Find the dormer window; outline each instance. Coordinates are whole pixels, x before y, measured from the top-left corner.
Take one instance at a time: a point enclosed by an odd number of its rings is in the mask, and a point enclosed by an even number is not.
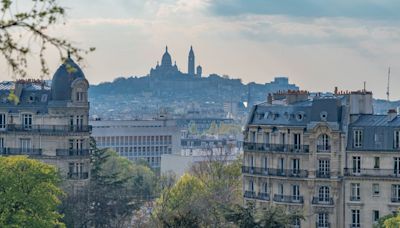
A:
[[[76,92],[76,101],[81,102],[87,101],[86,100],[86,93],[84,92]]]
[[[363,134],[362,130],[354,130],[353,133],[353,145],[355,148],[359,148],[362,147]]]

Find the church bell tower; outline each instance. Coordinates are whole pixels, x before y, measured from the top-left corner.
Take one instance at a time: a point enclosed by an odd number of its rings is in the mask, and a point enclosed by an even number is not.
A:
[[[195,74],[195,59],[194,52],[192,46],[190,48],[188,59],[188,74],[194,76]]]

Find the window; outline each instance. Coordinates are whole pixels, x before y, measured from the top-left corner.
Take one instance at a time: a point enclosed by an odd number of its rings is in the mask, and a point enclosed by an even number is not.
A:
[[[355,210],[351,210],[352,212],[352,222],[351,227],[360,227],[360,210],[356,209]]]
[[[78,163],[72,162],[74,163],[69,163],[69,172],[68,174],[69,178],[76,179],[82,179],[84,178],[83,169],[83,163]]]
[[[353,201],[360,201],[360,184],[358,183],[351,183],[351,193],[350,200]]]
[[[254,131],[253,130],[250,134],[250,142],[256,143],[254,142],[256,142],[256,132]]]
[[[299,201],[300,199],[300,189],[299,185],[292,185],[292,200],[295,201]]]
[[[353,133],[354,131],[353,137],[354,137],[353,141],[354,139],[353,144],[354,142],[353,146],[356,148],[362,147],[363,134],[361,133],[363,133],[362,130],[354,130]]]
[[[293,140],[294,148],[295,150],[299,150],[301,147],[301,134],[296,133],[294,134],[293,135],[293,139],[294,141]]]
[[[322,160],[319,160],[318,168],[317,177],[322,178],[330,178],[330,160],[324,159],[320,159]]]
[[[359,174],[361,170],[361,160],[360,156],[353,156],[352,159],[353,166],[353,170],[352,170],[354,174]]]
[[[380,215],[378,210],[373,210],[373,220],[374,222],[378,222],[378,221],[380,217]]]
[[[22,117],[22,121],[24,122],[22,122],[24,130],[25,129],[32,129],[32,114],[23,114]]]
[[[1,137],[0,140],[0,149],[3,149],[4,147],[4,138]]]
[[[293,223],[293,228],[300,228],[301,226],[301,222],[300,218],[294,218]]]
[[[292,159],[292,174],[294,174],[295,175],[300,173],[300,159]]]
[[[278,194],[282,196],[283,196],[284,192],[284,188],[283,184],[279,184],[278,187]]]
[[[268,158],[266,157],[264,157],[263,162],[264,171],[267,172],[268,170]]]
[[[249,180],[249,191],[252,191],[253,193],[254,189],[254,182],[251,180]]]
[[[76,100],[79,101],[86,101],[86,93],[84,92],[76,92]]]
[[[327,134],[323,134],[318,137],[317,151],[323,152],[325,151],[329,151],[330,149],[329,136]]]
[[[394,173],[395,175],[399,175],[400,173],[400,157],[395,157],[393,158],[394,160]]]
[[[380,192],[379,188],[379,184],[375,183],[373,184],[372,185],[372,192],[373,196],[379,196]]]
[[[281,133],[280,137],[281,135],[281,140],[280,138],[281,142],[280,140],[281,144],[284,144],[282,145],[286,144],[286,134],[285,133]]]
[[[264,137],[263,135],[264,139],[264,143],[266,144],[269,144],[270,139],[270,135],[269,132],[264,132]]]
[[[328,186],[322,186],[319,188],[318,195],[318,201],[321,202],[329,202],[330,195],[330,191]]]
[[[31,140],[29,139],[20,139],[20,148],[22,153],[28,153],[30,151],[31,147]]]
[[[6,120],[6,115],[4,114],[0,114],[0,129],[2,129],[6,128],[6,123],[7,125]]]
[[[249,165],[252,169],[254,166],[254,158],[251,154],[249,157]]]
[[[395,130],[397,131],[394,131],[394,147],[395,149],[399,149],[400,147],[400,132],[399,130]]]
[[[380,167],[380,157],[374,157],[374,169],[379,169]]]
[[[318,213],[317,218],[317,228],[326,228],[330,227],[329,220],[329,214],[327,213]]]
[[[400,186],[399,184],[396,184],[392,185],[392,202],[400,202]]]
[[[263,185],[262,192],[264,193],[268,193],[268,186],[267,182],[264,182]]]
[[[284,162],[284,158],[279,158],[279,168],[278,172],[283,174],[284,172],[284,166],[285,166]]]

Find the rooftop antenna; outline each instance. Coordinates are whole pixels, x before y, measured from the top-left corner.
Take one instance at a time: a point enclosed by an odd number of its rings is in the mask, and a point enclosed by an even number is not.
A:
[[[389,65],[388,72],[387,87],[387,92],[386,93],[387,97],[387,101],[391,100],[390,99],[390,95],[389,97],[390,93],[390,72],[391,74],[390,70],[390,66]]]

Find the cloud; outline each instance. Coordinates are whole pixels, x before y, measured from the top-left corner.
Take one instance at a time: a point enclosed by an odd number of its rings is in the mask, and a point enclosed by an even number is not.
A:
[[[251,2],[247,0],[213,0],[212,5],[212,10],[216,15],[227,16],[246,14],[257,14],[280,15],[287,15],[299,17],[344,17],[370,19],[383,19],[387,20],[400,19],[400,15],[398,11],[400,8],[400,1],[394,0],[323,0],[325,1],[317,0],[252,0]]]

